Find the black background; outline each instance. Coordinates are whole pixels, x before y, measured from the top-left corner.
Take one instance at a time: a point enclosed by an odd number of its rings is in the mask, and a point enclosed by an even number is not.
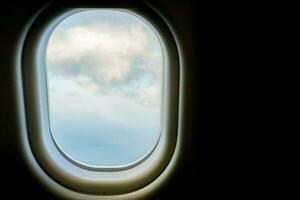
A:
[[[265,190],[258,178],[257,172],[263,170],[263,166],[254,161],[253,154],[260,144],[257,124],[264,123],[260,113],[254,117],[256,102],[260,100],[259,95],[253,95],[252,87],[258,81],[259,76],[252,77],[254,69],[257,74],[261,72],[258,68],[253,58],[259,56],[259,52],[252,52],[257,32],[251,28],[251,12],[247,12],[247,5],[242,5],[191,0],[154,0],[150,2],[156,7],[160,9],[173,25],[178,34],[184,51],[187,56],[186,85],[185,105],[186,111],[183,121],[184,131],[183,151],[179,168],[167,185],[162,188],[154,196],[149,198],[153,200],[182,199],[205,199],[254,197],[257,192]],[[0,96],[0,139],[1,195],[8,195],[9,199],[16,197],[21,194],[18,189],[22,189],[21,197],[31,199],[57,199],[40,185],[25,167],[20,155],[20,148],[17,129],[13,74],[14,54],[20,34],[29,18],[48,1],[44,0],[37,1],[29,0],[12,0],[0,5]],[[256,142],[250,145],[255,136]]]

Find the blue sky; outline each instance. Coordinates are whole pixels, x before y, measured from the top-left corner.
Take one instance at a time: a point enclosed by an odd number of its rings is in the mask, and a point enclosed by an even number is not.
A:
[[[162,64],[163,60],[162,51],[159,40],[149,25],[139,18],[123,11],[98,9],[77,13],[67,18],[55,29],[50,38],[47,46],[46,63],[48,86],[51,130],[55,140],[62,150],[72,158],[85,164],[97,166],[113,166],[129,164],[139,159],[154,147],[160,133],[160,121]]]

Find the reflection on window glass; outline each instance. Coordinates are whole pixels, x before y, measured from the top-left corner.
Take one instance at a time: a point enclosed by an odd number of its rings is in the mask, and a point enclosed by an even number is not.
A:
[[[57,26],[50,37],[47,48],[46,61],[46,71],[47,75],[50,125],[54,140],[60,149],[69,157],[83,164],[95,166],[118,166],[132,163],[142,158],[153,149],[160,135],[162,62],[163,58],[160,43],[156,35],[150,26],[138,17],[123,11],[113,10],[98,9],[75,13],[68,17]]]

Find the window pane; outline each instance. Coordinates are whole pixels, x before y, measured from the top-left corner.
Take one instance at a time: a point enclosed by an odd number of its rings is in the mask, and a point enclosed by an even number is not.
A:
[[[102,9],[97,9],[76,13],[63,20],[56,28],[50,37],[47,48],[46,61],[50,124],[51,130],[54,140],[60,149],[71,158],[83,164],[101,167],[106,166],[118,166],[132,163],[142,158],[153,149],[160,135],[162,76],[163,58],[161,45],[153,29],[146,23],[138,17],[123,11]]]

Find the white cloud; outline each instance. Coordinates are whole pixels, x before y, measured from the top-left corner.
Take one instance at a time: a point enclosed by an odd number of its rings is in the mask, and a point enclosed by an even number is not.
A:
[[[48,61],[58,63],[63,62],[76,62],[81,64],[75,67],[80,67],[80,72],[88,74],[94,74],[99,81],[103,82],[116,81],[125,79],[135,58],[147,55],[146,49],[147,41],[146,33],[138,26],[133,26],[124,28],[116,27],[106,24],[98,24],[84,27],[73,27],[61,32],[54,32],[50,38],[47,53],[47,57]],[[56,67],[63,67],[62,65],[56,64]]]
[[[128,26],[114,26],[114,24],[101,23],[97,23],[86,26],[77,26],[55,30],[51,36],[48,44],[47,53],[47,68],[52,76],[60,75],[74,80],[91,92],[107,92],[107,90],[117,88],[116,83],[120,85],[119,91],[124,92],[126,96],[130,93],[132,98],[145,106],[154,106],[160,104],[160,82],[162,63],[162,54],[159,48],[154,50],[148,47],[158,42],[158,40],[149,39],[149,33],[139,25],[135,24]],[[129,73],[135,70],[142,70],[143,73],[135,73],[133,80],[138,85],[137,87],[128,82]],[[143,82],[144,76],[151,77],[145,85]]]

